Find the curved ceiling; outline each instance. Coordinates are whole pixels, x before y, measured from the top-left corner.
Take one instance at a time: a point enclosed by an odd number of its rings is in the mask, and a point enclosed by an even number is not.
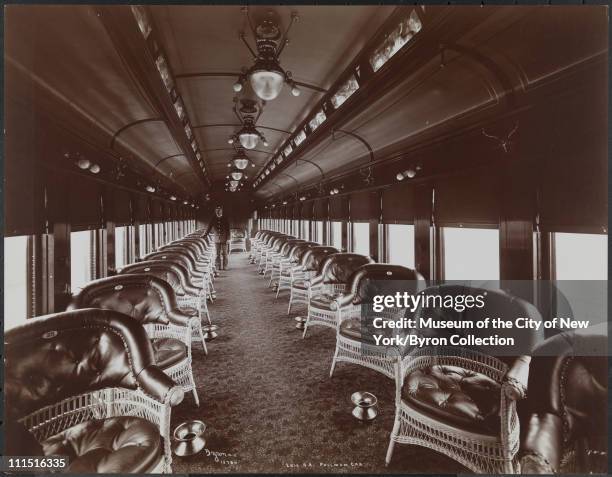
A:
[[[444,126],[496,108],[510,96],[524,93],[606,51],[606,25],[602,15],[588,8],[488,7],[427,7],[419,37],[384,67],[390,80],[387,88],[374,77],[374,87],[360,89],[349,102],[358,104],[336,122],[329,120],[303,144],[253,192],[262,200],[325,179],[339,170],[365,165],[370,159],[369,151],[353,136],[339,133],[333,138],[327,123],[363,138],[376,153],[401,150],[425,134],[437,132]],[[208,188],[185,139],[177,139],[177,129],[143,83],[152,78],[165,90],[129,6],[33,5],[12,5],[5,8],[6,96],[45,110],[101,148],[134,161],[169,180],[188,195],[199,196]],[[248,84],[237,96],[232,87],[242,69],[253,65],[253,57],[238,35],[242,30],[253,49],[254,41],[243,6],[183,6],[151,5],[146,7],[158,46],[167,60],[211,182],[223,184],[234,149],[226,140],[241,127],[234,106],[241,100],[255,97]],[[294,97],[286,85],[277,99],[264,103],[256,124],[265,135],[269,144],[247,152],[254,165],[247,170],[250,182],[294,133],[386,22],[395,20],[395,6],[249,6],[251,20],[274,10],[285,29],[294,11],[300,16],[289,32],[290,42],[281,54],[280,65],[302,84],[300,97]],[[151,68],[135,71],[124,51],[129,49],[132,57],[149,61]],[[120,12],[121,23],[115,32],[102,12]],[[453,40],[447,51],[444,68],[440,68],[440,43]],[[435,18],[435,28],[430,29],[429,18]],[[126,38],[137,38],[140,42],[126,42]]]

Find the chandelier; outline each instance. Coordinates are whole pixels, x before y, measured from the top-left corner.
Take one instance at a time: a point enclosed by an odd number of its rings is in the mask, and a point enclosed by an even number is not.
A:
[[[261,19],[252,30],[256,45],[257,53],[252,49],[246,40],[244,32],[240,32],[240,37],[255,59],[254,65],[243,74],[233,86],[234,92],[241,92],[247,78],[256,95],[264,101],[271,101],[278,97],[286,82],[291,88],[291,93],[295,96],[299,96],[301,92],[293,80],[290,72],[285,70],[280,66],[279,57],[288,42],[287,35],[294,22],[298,20],[297,12],[292,13],[290,23],[285,32],[281,33],[277,16],[274,12],[269,11],[265,17]],[[251,25],[250,18],[248,22]],[[248,8],[246,12],[248,16]]]
[[[228,140],[228,144],[234,144],[237,138],[243,148],[251,150],[255,148],[261,139],[263,146],[268,146],[268,143],[264,135],[256,129],[253,117],[247,115],[244,119],[242,128],[238,132],[237,134],[231,136]]]

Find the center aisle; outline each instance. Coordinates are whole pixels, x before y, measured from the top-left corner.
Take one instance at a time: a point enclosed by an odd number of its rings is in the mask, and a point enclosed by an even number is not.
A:
[[[316,473],[385,471],[384,460],[394,416],[394,384],[392,380],[364,367],[342,363],[337,364],[333,379],[328,377],[335,344],[335,332],[329,328],[312,327],[304,340],[293,319],[306,309],[295,306],[291,318],[287,316],[288,293],[283,293],[276,301],[267,281],[255,273],[255,265],[248,264],[247,253],[230,255],[230,268],[215,280],[217,299],[210,307],[212,321],[220,326],[219,336],[208,344],[208,357],[196,343],[193,355],[193,368],[201,404],[196,408],[190,395],[172,413],[172,429],[184,420],[199,419],[206,423],[206,448],[201,454],[185,458],[173,456],[173,473],[301,472]],[[462,467],[448,459],[424,448],[397,445],[393,461],[387,472],[431,472],[456,473],[462,471]],[[356,391],[370,391],[379,398],[380,415],[370,423],[358,422],[351,414],[350,395]]]

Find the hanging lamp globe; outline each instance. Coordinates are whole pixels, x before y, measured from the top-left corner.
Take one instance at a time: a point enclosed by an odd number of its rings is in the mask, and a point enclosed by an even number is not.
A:
[[[239,171],[232,171],[231,174],[230,173],[232,179],[237,181],[241,180],[243,176],[243,172]]]
[[[276,99],[282,90],[285,83],[285,74],[276,60],[269,58],[258,58],[249,73],[249,79],[252,89],[261,100],[269,101]]]
[[[232,163],[237,169],[242,170],[246,169],[249,163],[249,160],[244,151],[239,151],[234,157],[232,160]]]
[[[252,150],[256,147],[258,143],[260,138],[260,134],[255,127],[254,123],[252,118],[248,117],[244,120],[244,124],[242,128],[238,133],[238,137],[240,142],[242,146],[246,149]]]

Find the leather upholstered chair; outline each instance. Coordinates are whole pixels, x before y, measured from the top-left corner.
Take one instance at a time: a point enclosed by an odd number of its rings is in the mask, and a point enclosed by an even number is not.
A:
[[[143,260],[157,260],[174,261],[183,265],[188,270],[190,279],[195,285],[203,289],[207,296],[211,296],[215,293],[211,282],[207,274],[197,269],[194,261],[190,254],[180,249],[170,249],[166,250],[153,252],[145,256]]]
[[[109,309],[126,314],[144,326],[151,341],[158,366],[185,390],[193,393],[195,403],[200,405],[192,370],[192,335],[200,324],[199,316],[187,316],[179,311],[171,285],[156,276],[145,274],[121,274],[108,278],[91,281],[74,296],[68,309],[91,308]],[[207,346],[203,343],[205,351]]]
[[[520,451],[521,474],[554,474],[559,473],[598,474],[608,474],[608,391],[607,387],[609,370],[607,354],[608,342],[606,323],[582,330],[566,331],[549,338],[535,349],[530,368],[526,428]]]
[[[26,324],[9,330],[4,335],[5,374],[4,378],[6,454],[14,456],[64,455],[68,457],[69,465],[65,470],[78,475],[116,473],[150,473],[171,472],[171,457],[169,432],[171,408],[183,400],[183,390],[156,366],[152,347],[142,326],[123,314],[108,310],[84,309],[28,319]]]
[[[332,253],[322,262],[318,274],[305,284],[309,292],[308,313],[303,334],[305,338],[309,326],[319,325],[337,329],[339,323],[338,318],[338,311],[335,307],[335,300],[345,293],[352,275],[363,265],[373,263],[373,259],[367,256],[351,253]]]
[[[276,257],[272,261],[270,279],[268,286],[272,286],[274,282],[276,289],[278,286],[278,282],[284,269],[287,273],[291,262],[291,254],[294,248],[298,245],[307,242],[304,240],[291,238],[286,240],[285,240]]]
[[[423,446],[445,454],[475,472],[496,474],[516,472],[520,427],[515,401],[525,398],[529,373],[530,354],[537,344],[543,340],[543,330],[521,329],[438,328],[431,326],[426,329],[420,327],[420,318],[431,318],[435,321],[463,320],[475,323],[493,317],[514,321],[519,316],[541,321],[540,312],[530,303],[499,290],[474,288],[447,284],[428,288],[421,294],[448,297],[484,295],[485,306],[481,308],[475,307],[458,311],[453,308],[421,307],[414,312],[417,328],[411,331],[423,338],[428,337],[449,338],[453,335],[487,337],[496,334],[501,337],[514,337],[518,356],[507,356],[504,348],[451,345],[406,348],[402,362],[402,376],[396,402],[396,415],[386,459],[389,464],[396,442]]]
[[[310,280],[314,278],[320,271],[325,259],[330,255],[339,252],[335,248],[327,246],[317,246],[300,249],[302,257],[298,271],[301,276],[294,279],[291,284],[291,291],[288,310],[289,315],[294,304],[304,304],[308,305],[310,297]]]
[[[426,283],[423,277],[415,270],[397,265],[382,263],[371,263],[359,267],[351,277],[347,292],[336,299],[329,308],[337,311],[338,321],[336,347],[330,371],[330,378],[338,362],[347,362],[361,365],[380,372],[390,378],[398,380],[400,376],[402,355],[399,349],[388,346],[377,346],[372,334],[384,334],[389,331],[393,334],[393,329],[369,329],[370,321],[374,316],[389,320],[400,320],[405,314],[405,308],[386,308],[381,312],[373,312],[372,307],[374,295],[392,295],[397,292],[415,294],[425,288]]]
[[[206,296],[203,290],[195,286],[191,283],[188,271],[183,265],[175,262],[163,260],[152,260],[130,264],[122,268],[119,272],[121,274],[150,274],[162,279],[169,283],[175,292],[175,296],[179,311],[189,316],[198,315],[201,324],[205,315],[208,325],[212,325],[208,308]],[[193,335],[191,340],[199,340],[203,347],[205,346],[203,334],[202,330],[202,326],[198,326]]]
[[[272,264],[275,259],[279,256],[281,248],[287,240],[293,239],[296,237],[289,236],[284,234],[276,237],[271,241],[269,246],[262,254],[260,262],[260,274],[265,277],[265,276],[272,268]]]
[[[261,248],[263,243],[267,238],[272,231],[266,230],[259,230],[251,240],[251,249],[250,253],[249,258],[250,263],[255,263],[259,255],[259,251]]]
[[[245,252],[247,251],[246,240],[247,235],[245,229],[240,229],[235,228],[231,229],[229,245],[229,251],[230,255],[233,250],[239,250]]]
[[[288,237],[284,234],[278,233],[274,233],[273,235],[271,234],[261,246],[258,255],[258,273],[262,275],[264,274],[266,264],[269,253],[272,253],[278,241],[282,240],[283,238]]]
[[[279,278],[276,296],[277,298],[281,291],[287,289],[291,292],[294,281],[300,280],[304,280],[315,272],[305,271],[303,262],[308,251],[312,248],[320,245],[315,242],[303,242],[294,246],[290,254],[289,263],[282,265],[282,271]],[[307,303],[307,293],[304,291],[304,299],[303,303]]]

